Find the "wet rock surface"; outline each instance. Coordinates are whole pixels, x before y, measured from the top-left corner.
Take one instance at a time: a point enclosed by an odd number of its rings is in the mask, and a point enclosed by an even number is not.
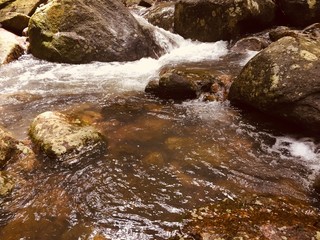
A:
[[[226,98],[232,80],[232,76],[224,74],[218,71],[200,68],[176,67],[177,68],[165,69],[160,73],[160,77],[159,81],[151,81],[147,86],[145,91],[163,99],[185,100],[198,98],[201,94],[205,94],[205,99],[209,100],[209,99],[213,100],[224,101]]]
[[[11,134],[5,130],[1,128],[0,129],[0,168],[3,168],[6,164],[13,156],[16,150],[16,145],[18,142],[19,141],[15,140]]]
[[[202,1],[196,1],[184,0],[178,2],[175,7],[174,26],[174,31],[184,37],[207,42],[222,40],[228,40],[236,38],[245,33],[256,31],[272,24],[275,17],[275,5],[273,1],[267,0],[262,0],[246,1],[242,0],[238,1],[229,0],[227,1],[223,0],[215,1],[210,0]]]
[[[222,201],[216,203],[209,206],[193,210],[186,219],[186,225],[182,228],[181,232],[175,239],[183,239],[187,240],[196,239],[201,240],[224,239],[259,239],[268,240],[283,239],[300,240],[319,239],[320,235],[319,226],[320,228],[319,210],[296,200],[285,198],[275,198],[252,196],[239,199],[231,199],[227,198]]]
[[[74,63],[84,63],[92,61],[129,61],[151,56],[154,57],[159,53],[155,43],[151,36],[143,30],[136,20],[122,4],[118,0],[86,2],[80,0],[74,1],[59,1],[53,0],[39,9],[31,18],[29,25],[30,50],[33,55],[39,58],[51,61]]]
[[[14,187],[14,183],[12,178],[7,172],[1,171],[0,172],[0,198],[5,196],[9,194],[12,190]]]
[[[300,35],[296,37],[285,37],[274,43],[262,51],[245,66],[236,80],[232,85],[230,91],[229,98],[233,103],[244,104],[254,107],[268,114],[282,118],[314,131],[319,131],[320,116],[319,113],[319,94],[320,86],[319,77],[320,41],[317,39],[313,39]]]
[[[146,14],[144,16],[150,23],[154,25],[162,28],[169,31],[173,32],[174,26],[174,19],[175,3],[173,2],[162,2],[157,4],[150,8]]]
[[[8,63],[18,59],[21,55],[23,55],[25,50],[23,47],[22,43],[24,40],[23,38],[19,38],[19,37],[13,34],[2,28],[0,28],[0,66]]]
[[[46,112],[37,116],[32,123],[29,132],[30,137],[37,146],[49,156],[60,160],[67,165],[71,165],[75,162],[79,161],[79,155],[85,155],[86,157],[98,150],[103,150],[105,147],[105,143],[101,134],[94,128],[86,125],[78,119],[74,119],[72,118],[57,112]]]

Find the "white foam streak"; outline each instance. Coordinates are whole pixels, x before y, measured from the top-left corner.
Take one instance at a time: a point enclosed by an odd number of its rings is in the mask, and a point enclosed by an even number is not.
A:
[[[317,173],[320,169],[320,146],[313,141],[315,140],[308,138],[296,139],[292,137],[277,137],[275,143],[269,150],[270,153],[274,153],[279,154],[280,158],[285,160],[286,159],[291,159],[293,158],[313,171]]]
[[[143,91],[150,79],[157,77],[160,70],[164,65],[174,65],[183,62],[197,62],[207,60],[215,60],[227,53],[227,47],[225,42],[207,43],[202,43],[186,40],[177,35],[162,30],[157,32],[168,40],[165,44],[172,44],[167,48],[171,51],[158,59],[144,58],[137,61],[127,62],[113,62],[109,63],[95,62],[88,64],[83,64],[79,65],[52,63],[36,59],[29,55],[24,56],[19,60],[0,68],[0,93],[13,94],[19,92],[26,92],[34,94],[43,94],[47,95],[54,94],[109,93],[111,92],[138,91]]]

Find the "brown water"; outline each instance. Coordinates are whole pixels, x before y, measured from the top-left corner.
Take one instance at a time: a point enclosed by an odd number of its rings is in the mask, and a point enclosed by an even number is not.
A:
[[[204,65],[225,74],[235,74],[250,54],[221,61],[220,57],[228,53],[225,42],[209,43],[199,43],[188,41],[158,29],[161,38],[169,53],[158,59],[147,59],[126,63],[93,63],[82,65],[57,64],[38,60],[27,55],[17,61],[0,68],[0,124],[12,132],[17,139],[28,142],[27,131],[32,119],[42,112],[56,110],[74,115],[98,128],[108,141],[107,151],[81,160],[81,164],[69,169],[40,155],[23,170],[15,164],[9,164],[8,169],[17,179],[17,184],[11,195],[0,200],[0,240],[42,240],[105,239],[122,240],[167,239],[175,234],[182,226],[181,220],[189,210],[205,206],[226,198],[239,200],[248,195],[267,196],[276,199],[282,196],[311,206],[318,203],[311,187],[315,173],[319,171],[320,159],[318,139],[307,138],[303,133],[293,136],[290,129],[270,121],[263,116],[235,109],[227,103],[192,101],[178,103],[161,101],[143,93],[148,82],[156,77],[163,66],[181,64]]]
[[[31,120],[39,113],[48,110],[58,110],[75,115],[94,125],[108,138],[108,150],[106,154],[69,169],[39,157],[39,163],[32,171],[25,173],[18,173],[21,179],[11,196],[7,199],[3,199],[0,214],[0,239],[12,240],[21,239],[64,239],[166,239],[173,235],[181,226],[181,220],[187,211],[227,198],[238,199],[249,194],[255,194],[259,196],[285,196],[312,205],[317,203],[309,189],[313,174],[319,163],[316,141],[308,138],[288,137],[283,127],[238,110],[226,103],[191,101],[181,103],[165,102],[136,91],[119,94],[107,95],[70,95],[47,98],[24,96],[19,103],[2,105],[0,123],[10,130],[20,139],[24,139]]]

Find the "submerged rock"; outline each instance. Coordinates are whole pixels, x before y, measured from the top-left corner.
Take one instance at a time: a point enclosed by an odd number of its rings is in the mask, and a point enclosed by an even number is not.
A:
[[[125,8],[123,4],[117,0],[102,0],[90,1],[76,0],[74,1],[62,0],[63,1],[53,0],[37,10],[35,14],[31,17],[29,25],[30,51],[36,57],[52,61],[72,63],[84,63],[92,61],[127,61],[136,60],[145,57],[156,57],[160,48],[155,48],[156,45],[149,33],[142,29],[135,18],[130,14],[129,10]]]
[[[240,0],[236,1],[232,0],[197,0],[195,1],[187,0],[178,1],[175,7],[174,26],[174,31],[184,37],[207,42],[212,42],[220,40],[229,40],[249,32],[260,30],[273,24],[275,16],[275,3],[271,0]]]
[[[297,124],[307,129],[314,131],[320,131],[320,78],[319,80],[320,72],[319,66],[320,62],[320,41],[300,35],[296,37],[285,37],[272,44],[257,55],[245,66],[238,77],[231,86],[229,97],[232,103],[249,105],[261,111]]]
[[[0,28],[0,66],[4,64],[6,64],[17,59],[23,54],[25,50],[22,45],[21,42],[23,39],[9,32],[4,29]]]
[[[234,200],[228,199],[218,202],[209,206],[193,210],[186,218],[187,222],[185,226],[181,229],[181,233],[173,239],[182,239],[186,240],[197,239],[201,240],[226,239],[262,239],[271,240],[280,239],[303,240],[316,239],[320,236],[319,227],[319,215],[320,213],[318,209],[295,200],[284,198],[274,198],[252,196]]]
[[[6,196],[7,195],[12,191],[14,187],[14,183],[12,177],[9,176],[8,173],[1,171],[0,172],[0,197]]]
[[[9,160],[13,157],[16,150],[16,145],[18,141],[14,139],[12,135],[8,132],[1,128],[0,129],[0,167],[1,169],[5,166],[8,161]]]
[[[215,100],[224,101],[225,99],[231,83],[231,76],[222,73],[217,71],[198,68],[197,67],[189,68],[177,67],[172,69],[171,68],[164,70],[160,73],[160,77],[159,81],[155,80],[150,82],[146,87],[145,91],[163,99],[184,100],[197,98],[202,94],[206,94],[206,100]]]
[[[105,142],[101,134],[93,127],[84,125],[80,120],[72,118],[57,112],[44,112],[36,117],[33,121],[29,130],[29,134],[33,142],[47,155],[62,161],[67,164],[72,164],[79,161],[81,155],[89,156],[92,152],[93,155],[96,151],[104,150],[105,146]]]

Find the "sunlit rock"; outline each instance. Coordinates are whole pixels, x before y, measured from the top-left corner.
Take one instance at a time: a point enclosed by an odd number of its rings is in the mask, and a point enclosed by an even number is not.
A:
[[[4,1],[0,2],[0,23],[2,27],[19,35],[21,35],[22,34],[22,30],[28,26],[29,18],[35,11],[38,6],[42,3],[46,2],[46,0],[11,0],[7,1]]]
[[[89,157],[89,155],[101,150],[105,149],[105,143],[102,136],[94,127],[86,125],[78,119],[74,119],[58,112],[46,112],[37,116],[32,123],[29,130],[29,134],[33,142],[46,154],[51,157],[56,158],[68,164],[72,164],[79,161],[79,158],[83,155]]]
[[[220,40],[229,40],[246,33],[256,31],[272,25],[275,17],[275,3],[271,0],[235,0],[199,0],[195,1],[187,0],[178,1],[175,7],[174,26],[175,32],[186,38],[194,39],[207,42],[212,42]]]
[[[280,9],[281,13],[282,13],[281,17],[283,18],[284,22],[293,26],[302,27],[304,27],[310,24],[320,21],[320,1],[316,0],[277,0],[276,3]]]
[[[21,43],[22,39],[19,39],[19,37],[9,32],[2,28],[0,28],[0,66],[4,64],[6,64],[17,59],[24,53],[24,49]]]
[[[253,196],[239,199],[231,199],[227,198],[222,201],[218,201],[209,206],[195,209],[185,218],[187,223],[181,230],[181,234],[177,234],[177,237],[171,239],[183,239],[187,240],[196,239],[206,240],[215,239],[281,239],[304,240],[315,239],[314,237],[318,236],[319,210],[305,203],[292,199],[276,197],[272,198]]]
[[[320,51],[320,41],[302,36],[294,37],[285,37],[272,44],[257,55],[245,66],[240,74],[231,87],[229,97],[232,103],[248,105],[258,109],[263,112],[287,120],[307,129],[318,131],[320,130],[320,81],[319,77]]]
[[[105,62],[114,61],[125,61],[136,60],[145,57],[156,57],[159,53],[159,49],[149,33],[142,28],[124,5],[117,0],[109,0],[83,1],[79,0],[73,1],[63,0],[61,1],[53,0],[37,10],[30,20],[29,25],[30,51],[36,57],[51,61],[73,63],[84,63],[92,61],[101,61]]]

